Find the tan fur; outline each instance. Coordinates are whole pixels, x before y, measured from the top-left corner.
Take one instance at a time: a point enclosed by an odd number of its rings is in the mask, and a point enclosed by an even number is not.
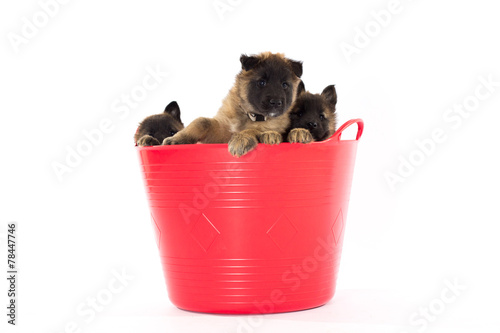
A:
[[[302,128],[293,128],[288,135],[287,141],[291,143],[309,143],[314,141],[314,140],[309,130]]]
[[[137,145],[140,146],[147,146],[160,145],[160,142],[155,138],[149,135],[144,135],[137,140]]]
[[[337,125],[337,115],[336,113],[332,113],[330,109],[329,111],[330,111],[327,115],[328,120],[329,118],[329,124],[330,136],[331,136],[335,133]]]
[[[269,144],[279,144],[282,140],[282,135],[289,125],[289,121],[288,110],[278,117],[270,117],[265,121],[252,121],[247,114],[255,112],[252,106],[248,101],[247,90],[247,86],[255,74],[252,70],[246,71],[242,70],[236,77],[235,83],[222,103],[222,105],[214,118],[199,118],[194,121],[183,130],[179,132],[175,135],[164,140],[163,144],[189,144],[198,142],[205,143],[229,143],[229,150],[231,154],[238,157],[243,155],[254,148],[258,142]],[[271,57],[281,58],[282,61],[288,62],[288,59],[282,54],[273,54],[269,52],[265,52],[257,55],[262,61]],[[294,75],[292,85],[295,92],[300,80],[300,79]],[[293,94],[292,103],[295,99],[295,94]]]

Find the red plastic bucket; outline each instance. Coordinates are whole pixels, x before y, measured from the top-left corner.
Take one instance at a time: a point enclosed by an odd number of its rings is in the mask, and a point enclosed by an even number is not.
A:
[[[342,246],[357,145],[363,130],[363,120],[355,119],[343,124],[329,140],[307,144],[284,143],[274,146],[259,144],[255,150],[240,158],[232,157],[227,150],[227,144],[203,144],[167,146],[137,147],[157,241],[170,300],[181,309],[200,312],[233,314],[286,312],[316,307],[327,303],[334,295]],[[340,140],[342,130],[355,123],[359,125],[356,140]]]

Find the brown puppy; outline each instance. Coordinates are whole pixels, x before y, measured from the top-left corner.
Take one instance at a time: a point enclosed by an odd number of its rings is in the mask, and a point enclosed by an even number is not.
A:
[[[290,124],[285,134],[287,142],[298,143],[308,143],[314,141],[321,141],[330,137],[336,130],[336,112],[337,95],[334,85],[330,85],[325,88],[321,94],[313,94],[305,90],[304,84],[301,82],[298,89],[298,96],[293,105],[289,114],[290,120]]]
[[[134,139],[138,146],[147,146],[160,145],[165,138],[172,136],[184,128],[183,124],[180,117],[180,109],[177,103],[174,101],[169,103],[162,114],[153,115],[146,118],[141,122],[135,134]]]
[[[243,69],[236,77],[236,82],[223,102],[223,104],[214,118],[199,118],[195,120],[183,130],[172,137],[164,139],[163,144],[222,143],[229,143],[228,148],[230,153],[234,156],[240,157],[256,147],[258,142],[269,144],[278,144],[282,142],[282,137],[289,124],[289,118],[286,114],[294,101],[302,72],[302,62],[286,59],[283,54],[276,54],[265,52],[260,54],[251,56],[241,55],[240,60]]]

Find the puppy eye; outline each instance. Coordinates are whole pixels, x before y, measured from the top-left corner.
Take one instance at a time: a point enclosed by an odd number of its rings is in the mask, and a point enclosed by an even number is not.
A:
[[[285,90],[286,89],[289,87],[289,84],[285,82],[283,84],[282,82],[282,86]]]
[[[324,115],[322,113],[320,116],[320,120],[325,120],[326,119]]]
[[[258,85],[261,87],[263,87],[267,84],[266,80],[263,79],[258,81]]]
[[[174,131],[170,131],[170,135],[172,136],[176,134],[176,132]]]
[[[298,117],[302,117],[302,115],[303,115],[301,111],[300,110],[297,114]]]

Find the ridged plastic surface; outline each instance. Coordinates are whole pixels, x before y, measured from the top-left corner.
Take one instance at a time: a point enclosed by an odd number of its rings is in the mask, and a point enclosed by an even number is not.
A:
[[[293,144],[285,143],[275,146],[259,144],[255,150],[240,158],[233,157],[228,153],[227,144],[219,144],[137,147],[154,228],[170,300],[181,309],[201,312],[234,314],[253,313],[270,313],[300,310],[323,305],[333,297],[340,260],[357,144],[363,130],[363,123],[359,118],[345,123],[329,140],[308,144]],[[345,128],[355,123],[359,126],[356,140],[340,140],[340,135]]]

